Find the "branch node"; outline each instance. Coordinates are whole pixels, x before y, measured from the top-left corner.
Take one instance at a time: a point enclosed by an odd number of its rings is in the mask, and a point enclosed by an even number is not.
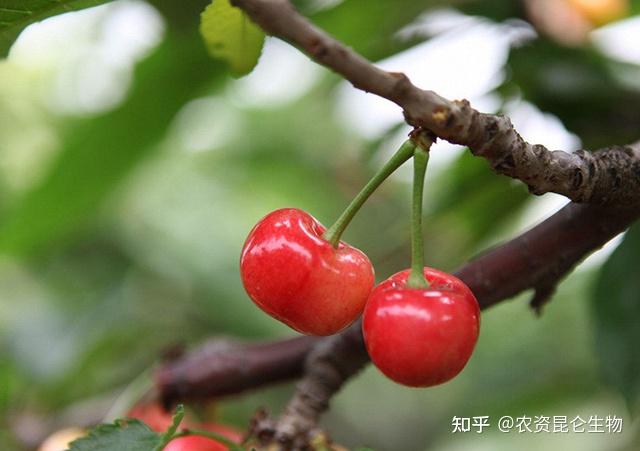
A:
[[[557,284],[558,280],[548,284],[541,285],[535,288],[534,294],[532,298],[529,303],[530,308],[532,309],[537,317],[541,316],[544,307],[551,299],[557,288]]]
[[[437,128],[442,128],[447,129],[452,125],[453,121],[453,117],[449,108],[443,107],[436,107],[432,113],[431,117]]]

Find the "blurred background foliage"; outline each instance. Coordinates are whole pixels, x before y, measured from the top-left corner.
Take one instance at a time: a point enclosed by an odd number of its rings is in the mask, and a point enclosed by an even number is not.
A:
[[[162,351],[178,343],[195,344],[210,336],[229,335],[243,339],[272,339],[293,333],[258,310],[244,294],[238,274],[239,253],[247,232],[267,211],[286,206],[302,207],[328,225],[407,133],[400,111],[353,89],[285,44],[269,38],[259,67],[247,78],[232,80],[222,62],[209,59],[196,29],[205,1],[120,1],[55,17],[26,29],[0,66],[0,450],[29,449],[51,428],[105,415],[130,383],[154,365]],[[632,450],[638,445],[637,402],[639,366],[640,293],[635,276],[640,266],[640,243],[637,227],[611,255],[620,238],[588,260],[564,283],[540,319],[533,318],[524,296],[486,311],[477,351],[462,376],[441,387],[417,391],[394,385],[370,367],[339,394],[324,422],[338,441],[348,446],[367,445],[377,450]],[[634,17],[640,2],[598,2],[624,8],[604,21],[584,11],[577,0],[547,2],[410,0],[300,0],[295,3],[312,20],[368,58],[407,72],[418,84],[452,97],[469,97],[481,110],[508,113],[525,138],[567,150],[626,143],[638,139],[640,88],[639,19]],[[531,197],[519,183],[492,174],[485,163],[459,148],[442,143],[435,148],[427,183],[425,242],[428,264],[450,270],[544,218],[565,202],[557,196]],[[409,265],[409,168],[403,168],[366,204],[345,237],[370,255],[380,279]],[[616,415],[624,419],[623,434],[499,434],[494,424],[501,415],[579,415]],[[218,420],[242,427],[260,404],[277,411],[290,395],[289,384],[217,402]],[[451,434],[452,416],[491,415],[492,428],[482,434]],[[553,21],[557,15],[565,18],[559,32]],[[103,2],[76,2],[79,8]],[[534,4],[548,4],[541,14]],[[33,9],[47,2],[31,1]]]

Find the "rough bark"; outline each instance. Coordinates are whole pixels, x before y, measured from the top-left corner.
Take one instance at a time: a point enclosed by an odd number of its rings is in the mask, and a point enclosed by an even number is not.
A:
[[[528,143],[522,139],[507,117],[481,113],[473,109],[466,100],[450,101],[431,91],[418,88],[402,73],[387,72],[375,66],[363,57],[315,26],[295,10],[288,0],[232,0],[233,4],[245,10],[250,17],[267,32],[296,46],[320,64],[338,73],[360,90],[388,99],[403,108],[407,124],[430,130],[439,137],[454,143],[468,146],[474,155],[485,158],[496,172],[523,181],[535,195],[553,192],[563,195],[576,202],[626,206],[640,203],[640,150],[631,146],[614,146],[594,152],[582,150],[574,153],[557,150],[551,151],[541,145]]]
[[[155,385],[162,401],[168,408],[179,401],[203,399],[238,393],[244,390],[302,376],[306,355],[320,338],[304,336],[270,343],[249,344],[230,341],[226,339],[213,339],[189,353],[175,357],[163,363],[154,374]]]

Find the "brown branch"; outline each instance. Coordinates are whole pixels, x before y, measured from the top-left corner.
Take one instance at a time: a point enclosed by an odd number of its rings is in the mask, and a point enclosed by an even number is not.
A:
[[[527,184],[531,192],[538,195],[550,192],[561,194],[576,202],[601,204],[634,205],[640,203],[640,150],[632,147],[616,146],[596,152],[579,151],[574,153],[550,151],[543,146],[527,143],[516,131],[507,117],[481,113],[473,109],[467,101],[449,101],[432,91],[419,89],[403,74],[384,71],[315,26],[297,12],[288,0],[232,0],[233,4],[245,10],[251,18],[267,32],[296,46],[319,63],[341,75],[359,89],[387,99],[402,107],[407,123],[431,130],[438,136],[451,142],[468,146],[473,154],[487,159],[496,172],[518,179]]]
[[[188,354],[176,357],[162,364],[154,374],[155,384],[162,401],[167,406],[171,406],[178,401],[203,399],[237,393],[244,390],[265,385],[273,382],[296,378],[303,374],[305,357],[320,338],[304,336],[270,343],[247,344],[221,339],[213,339]]]
[[[471,288],[483,309],[510,298],[528,289],[547,290],[555,285],[570,272],[582,260],[624,230],[640,216],[640,208],[608,207],[570,203],[552,216],[525,233],[499,246],[469,262],[454,274],[460,278]]]
[[[316,433],[315,429],[321,414],[328,409],[330,400],[346,381],[354,375],[368,363],[369,357],[365,349],[359,320],[342,333],[321,340],[312,350],[306,359],[304,376],[297,385],[295,393],[275,427],[271,431],[273,435],[261,433],[259,429],[253,432],[266,444],[275,439],[284,449],[304,449],[305,444],[310,443]]]

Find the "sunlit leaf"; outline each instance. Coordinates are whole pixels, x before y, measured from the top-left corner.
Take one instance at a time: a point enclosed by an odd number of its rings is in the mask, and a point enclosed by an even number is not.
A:
[[[231,6],[229,0],[214,0],[204,11],[201,16],[200,31],[205,41],[209,52],[212,57],[225,60],[229,65],[233,74],[239,77],[248,73],[256,66],[261,53],[265,37],[264,32],[251,21],[241,9]]]

